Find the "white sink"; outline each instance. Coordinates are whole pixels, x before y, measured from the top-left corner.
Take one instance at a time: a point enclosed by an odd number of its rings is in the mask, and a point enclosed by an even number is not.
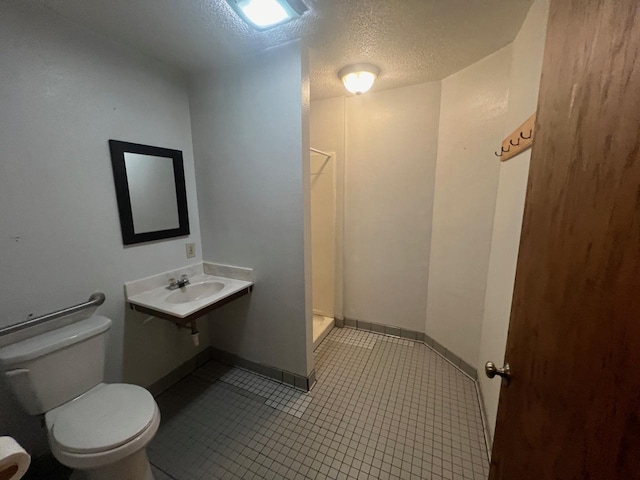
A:
[[[221,291],[225,286],[225,284],[219,281],[211,281],[207,282],[202,282],[188,285],[168,295],[165,300],[167,303],[176,304],[187,303],[197,301],[213,295]]]
[[[210,310],[210,307],[244,290],[248,294],[253,288],[252,270],[239,267],[224,266],[214,267],[222,273],[236,274],[244,279],[216,274],[204,273],[204,263],[201,263],[130,282],[125,282],[125,293],[127,302],[134,307],[138,306],[177,318],[184,318],[189,317],[201,311]],[[184,287],[171,291],[166,288],[170,278],[178,278],[183,274],[189,275],[190,283]],[[213,269],[215,264],[207,264],[207,269]]]

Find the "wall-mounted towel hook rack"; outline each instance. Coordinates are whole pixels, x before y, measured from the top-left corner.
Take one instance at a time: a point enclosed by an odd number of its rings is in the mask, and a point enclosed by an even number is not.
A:
[[[501,148],[501,154],[496,153],[496,156],[501,157],[500,160],[504,162],[532,146],[535,127],[535,113],[534,113],[502,141]],[[523,135],[528,131],[528,136]]]

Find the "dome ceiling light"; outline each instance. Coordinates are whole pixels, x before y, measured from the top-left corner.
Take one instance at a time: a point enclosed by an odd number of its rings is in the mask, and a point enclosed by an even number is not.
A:
[[[372,64],[364,63],[349,65],[341,69],[338,75],[347,90],[352,93],[358,95],[362,94],[370,90],[378,76],[380,72],[380,68]]]
[[[247,23],[258,30],[265,30],[287,22],[304,14],[308,9],[302,0],[227,0],[227,2],[238,15]]]

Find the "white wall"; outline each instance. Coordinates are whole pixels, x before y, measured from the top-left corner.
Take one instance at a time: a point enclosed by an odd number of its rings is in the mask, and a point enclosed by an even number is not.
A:
[[[478,365],[480,339],[499,169],[499,163],[494,155],[502,140],[507,104],[512,47],[508,46],[442,81],[442,95],[435,188],[435,194],[429,275],[426,333],[470,365]]]
[[[197,353],[187,334],[159,319],[143,327],[139,316],[130,316],[125,308],[123,282],[186,265],[185,242],[194,242],[200,247],[200,238],[187,91],[183,79],[172,71],[121,46],[102,39],[35,6],[25,6],[19,2],[1,2],[0,7],[0,257],[0,278],[4,279],[0,294],[0,326],[24,320],[31,313],[38,315],[87,300],[89,294],[100,289],[108,299],[99,311],[114,320],[108,348],[108,380],[130,380],[148,385]],[[191,230],[190,237],[124,248],[122,241],[108,143],[108,139],[117,139],[183,150]],[[13,435],[37,454],[39,445],[33,435],[39,419],[25,419],[3,390],[0,394],[0,432]],[[206,339],[199,349],[206,348]]]
[[[485,362],[490,360],[499,365],[503,365],[515,276],[531,151],[527,151],[500,164],[499,179],[491,245],[478,368],[482,369]],[[512,47],[513,55],[510,77],[508,108],[503,136],[508,135],[536,110],[545,39],[549,0],[535,0]],[[485,405],[489,429],[493,437],[501,382],[480,375],[480,385]]]
[[[344,219],[344,317],[423,331],[428,276],[429,250],[440,97],[440,83],[435,82],[394,89],[349,98],[323,100],[311,103],[311,142],[315,148],[342,150],[345,143],[344,165],[346,169]]]
[[[388,324],[416,331],[424,331],[432,216],[440,98],[440,82],[435,82],[348,97],[346,101],[346,169],[345,211],[345,317],[383,324]]]
[[[249,296],[212,313],[211,343],[216,347],[249,360],[306,376],[312,368],[311,345],[311,305],[305,290],[305,209],[309,205],[302,185],[309,182],[309,161],[308,138],[303,142],[308,109],[304,107],[305,95],[301,89],[307,63],[298,43],[265,51],[260,57],[221,72],[202,75],[194,80],[190,96],[204,255],[207,260],[254,268],[256,273],[255,291]]]

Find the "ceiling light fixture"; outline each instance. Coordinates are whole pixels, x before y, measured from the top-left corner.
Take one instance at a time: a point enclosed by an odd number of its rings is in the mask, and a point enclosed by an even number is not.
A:
[[[263,30],[271,28],[291,20],[304,14],[308,9],[302,0],[227,0],[228,3],[239,16],[246,22],[258,30]]]
[[[363,63],[357,64],[349,65],[341,69],[338,75],[347,90],[352,93],[359,95],[369,91],[373,85],[380,72],[380,68],[372,64]]]

